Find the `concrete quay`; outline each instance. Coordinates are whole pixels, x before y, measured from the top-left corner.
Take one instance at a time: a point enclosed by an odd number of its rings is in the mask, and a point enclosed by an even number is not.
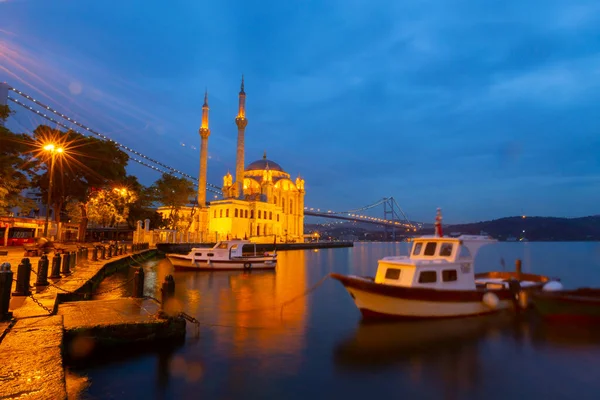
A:
[[[108,260],[91,261],[85,260],[71,270],[71,275],[49,280],[51,285],[35,288],[37,276],[32,272],[30,282],[32,294],[28,296],[13,296],[8,309],[14,314],[10,321],[0,322],[0,351],[3,355],[0,370],[0,399],[28,398],[37,399],[69,399],[63,357],[80,359],[107,346],[138,343],[167,338],[183,338],[185,334],[185,321],[181,318],[160,318],[159,313],[160,305],[153,300],[129,298],[89,301],[79,301],[91,298],[91,294],[104,278],[120,270],[135,266],[156,254],[156,250],[146,250],[131,254],[115,256]],[[0,263],[10,262],[15,280],[18,265],[24,257],[22,249],[1,248],[9,253],[0,257]],[[29,257],[33,270],[37,270],[37,263],[40,257]],[[15,290],[15,282],[10,292]]]

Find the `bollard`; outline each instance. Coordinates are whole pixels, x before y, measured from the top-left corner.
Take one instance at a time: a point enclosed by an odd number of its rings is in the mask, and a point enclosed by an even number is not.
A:
[[[108,247],[108,252],[107,257],[109,260],[112,256],[112,245],[111,245],[109,246]]]
[[[90,261],[98,261],[98,247],[95,246],[92,250],[92,260]]]
[[[49,285],[49,283],[47,279],[48,273],[49,262],[48,258],[46,254],[43,254],[38,262],[37,278],[36,282],[36,286],[45,286]]]
[[[100,245],[101,259],[105,260],[107,259],[106,256],[106,250],[105,246],[102,245],[101,247]]]
[[[12,296],[29,296],[31,293],[30,288],[31,264],[29,258],[23,258],[21,263],[18,266],[17,275],[17,279],[15,291]]]
[[[165,304],[167,303],[169,299],[173,297],[175,292],[175,283],[174,279],[172,275],[167,275],[162,285],[161,290],[161,307],[164,311]]]
[[[70,262],[71,255],[68,251],[63,254],[62,265],[62,274],[63,276],[67,276],[71,274],[70,270],[71,260]]]
[[[127,244],[123,244],[123,248],[124,254],[128,254],[127,249]]]
[[[49,277],[49,278],[54,279],[60,279],[61,277],[60,273],[61,267],[61,256],[59,253],[55,253],[55,254],[52,260],[52,264],[51,273]]]
[[[7,262],[0,264],[0,321],[4,321],[12,319],[12,312],[8,312],[10,303],[11,290],[13,278],[13,273],[11,270],[11,265]]]
[[[142,298],[144,295],[144,276],[145,276],[143,268],[139,267],[140,268],[136,268],[136,270],[134,274],[134,278],[133,297],[138,298]]]
[[[78,255],[76,251],[72,251],[71,253],[70,262],[70,269],[71,271],[75,269],[76,265],[77,265]]]
[[[521,275],[522,271],[522,261],[519,259],[517,259],[515,263],[515,271],[518,278]]]

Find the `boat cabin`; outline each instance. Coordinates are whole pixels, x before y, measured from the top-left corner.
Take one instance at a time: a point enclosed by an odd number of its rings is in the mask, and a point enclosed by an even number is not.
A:
[[[193,248],[193,258],[210,258],[214,257],[219,259],[223,258],[232,259],[230,258],[249,256],[255,256],[259,255],[257,252],[256,244],[247,240],[237,239],[217,242],[213,248]]]
[[[409,256],[401,256],[385,257],[379,261],[375,282],[384,284],[407,287],[418,287],[454,290],[470,290],[475,289],[474,269],[473,263],[478,250],[483,246],[498,241],[487,236],[471,235],[462,235],[458,237],[426,236],[414,239]]]

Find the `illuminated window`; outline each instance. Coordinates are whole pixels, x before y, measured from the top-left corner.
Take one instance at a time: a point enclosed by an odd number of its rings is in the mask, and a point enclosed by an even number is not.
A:
[[[238,217],[238,209],[236,208],[235,210],[234,217]]]

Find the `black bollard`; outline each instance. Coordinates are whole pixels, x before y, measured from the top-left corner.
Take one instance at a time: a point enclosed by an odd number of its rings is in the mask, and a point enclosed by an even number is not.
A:
[[[61,267],[61,257],[59,253],[55,253],[55,254],[52,260],[52,264],[51,273],[49,277],[49,278],[54,279],[60,279],[61,277],[60,273]]]
[[[40,259],[38,263],[36,286],[45,286],[49,285],[49,283],[47,279],[48,273],[49,262],[48,258],[46,254],[43,254]]]
[[[98,261],[98,247],[94,247],[92,250],[92,257],[91,261]]]
[[[101,259],[105,260],[107,259],[106,256],[106,250],[105,246],[102,245],[101,247],[100,245]]]
[[[175,290],[175,283],[174,279],[172,275],[167,275],[165,278],[164,282],[162,283],[161,292],[161,307],[164,312],[164,307],[168,300],[174,296]]]
[[[63,254],[62,265],[62,274],[63,276],[67,276],[71,274],[70,270],[71,260],[70,262],[71,255],[68,251]]]
[[[127,244],[123,244],[123,248],[124,254],[127,254]]]
[[[9,309],[12,283],[13,279],[13,273],[11,270],[11,266],[8,262],[0,264],[0,321],[6,321],[12,319],[12,313],[8,311]]]
[[[108,248],[108,252],[107,257],[109,260],[112,256],[112,246],[111,244]]]
[[[31,294],[30,287],[31,268],[31,264],[29,258],[23,258],[21,263],[18,265],[17,276],[17,281],[15,291],[12,296],[27,296]]]
[[[72,251],[71,253],[70,264],[70,270],[74,270],[77,264],[78,256],[78,255],[76,251]]]
[[[134,280],[133,297],[138,298],[142,298],[144,295],[144,276],[145,276],[143,268],[139,267],[141,268],[136,268],[136,270],[134,274]]]

